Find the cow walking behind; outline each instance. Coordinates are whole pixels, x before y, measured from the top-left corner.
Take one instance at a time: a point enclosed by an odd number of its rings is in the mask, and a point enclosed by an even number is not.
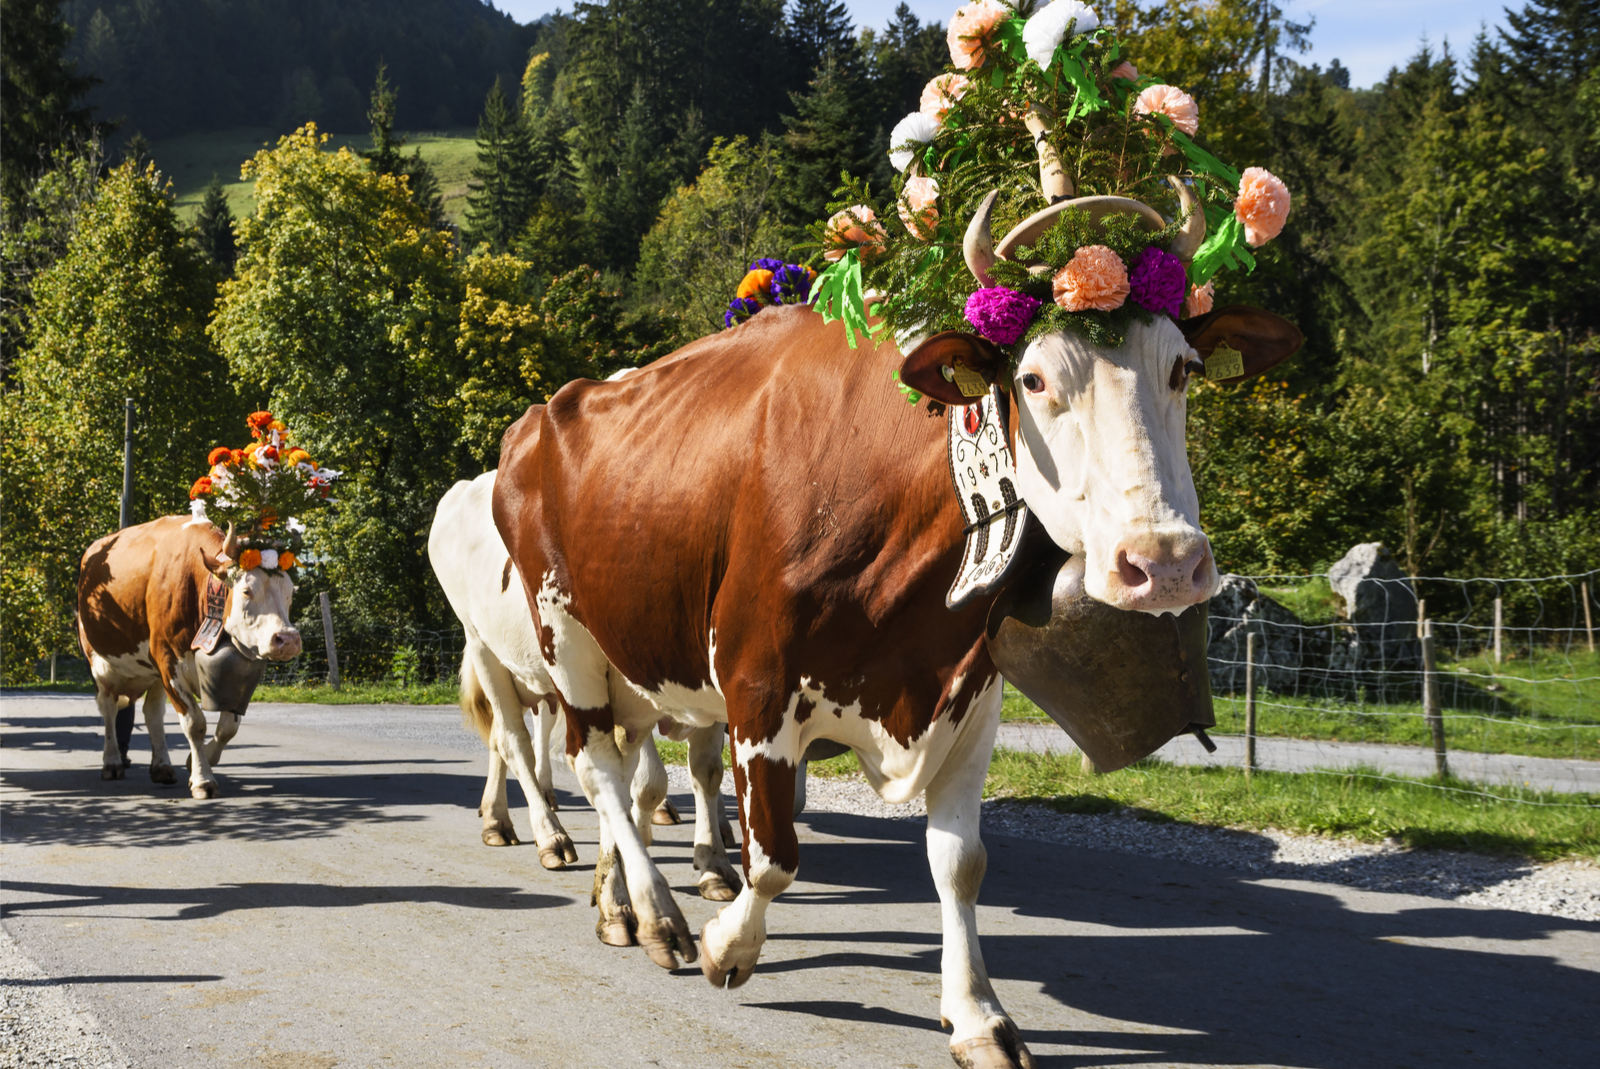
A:
[[[174,516],[127,528],[92,543],[81,561],[78,586],[78,637],[96,687],[96,703],[106,725],[102,780],[122,779],[125,773],[116,727],[119,705],[143,697],[143,714],[152,749],[150,775],[157,784],[174,784],[177,779],[165,744],[164,717],[168,699],[178,713],[190,749],[189,786],[193,798],[215,798],[219,789],[212,770],[236,732],[267,663],[292,659],[301,651],[301,636],[289,621],[294,582],[281,569],[238,569],[238,542],[206,521]],[[222,630],[211,650],[193,648],[207,614],[209,594]],[[208,711],[217,713],[216,732],[209,746],[205,745]]]

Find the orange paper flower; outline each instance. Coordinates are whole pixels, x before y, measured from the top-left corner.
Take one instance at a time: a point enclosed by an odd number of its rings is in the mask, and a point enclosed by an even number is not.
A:
[[[945,73],[935,77],[927,83],[920,97],[919,111],[942,121],[950,108],[964,96],[970,84],[968,77],[959,74]]]
[[[951,17],[947,37],[952,65],[961,70],[969,70],[982,66],[986,58],[985,48],[997,27],[1011,16],[1011,11],[998,0],[978,0],[962,7]]]
[[[1239,194],[1235,202],[1235,215],[1244,227],[1246,239],[1251,246],[1259,246],[1277,236],[1282,230],[1291,206],[1290,194],[1284,183],[1274,175],[1260,167],[1250,167],[1242,173]]]
[[[765,269],[756,269],[748,272],[741,281],[736,292],[737,297],[743,299],[764,297],[768,296],[773,278],[773,272]]]
[[[211,492],[212,488],[212,479],[208,476],[202,476],[193,484],[189,493],[189,498],[194,499]]]
[[[273,421],[273,417],[271,411],[258,411],[250,414],[247,419],[247,423],[251,430],[254,437],[260,438]]]
[[[233,456],[233,451],[227,447],[219,447],[213,449],[208,456],[207,462],[208,466],[215,466],[219,464],[224,464],[232,462]]]
[[[825,259],[838,262],[849,247],[858,247],[863,260],[871,259],[883,251],[887,235],[872,209],[864,205],[856,205],[832,215],[825,229],[825,242],[829,246],[825,252]]]
[[[1213,309],[1214,295],[1214,283],[1209,281],[1202,286],[1191,286],[1183,306],[1183,317],[1188,318],[1209,313]]]
[[[1118,255],[1108,247],[1097,245],[1080,247],[1071,261],[1053,277],[1053,291],[1055,302],[1070,313],[1090,310],[1111,311],[1121,306],[1130,294],[1130,288],[1126,267]]]
[[[283,463],[290,466],[298,465],[301,462],[310,460],[309,455],[305,450],[298,448],[292,448],[283,455]]]
[[[297,563],[297,559],[294,553],[290,551],[282,551],[279,555],[279,567],[286,570],[295,567]]]
[[[1140,114],[1155,114],[1162,115],[1169,119],[1174,127],[1192,137],[1198,130],[1198,107],[1194,99],[1177,87],[1167,85],[1156,85],[1145,88],[1135,100],[1135,110]]]
[[[252,547],[241,551],[238,560],[238,566],[246,571],[253,570],[261,565],[261,551]]]
[[[924,240],[930,240],[934,237],[940,216],[937,206],[937,199],[940,191],[938,181],[928,176],[918,175],[906,180],[899,205],[899,214],[902,221],[912,234]]]
[[[1109,77],[1113,80],[1120,79],[1130,81],[1137,81],[1139,73],[1136,67],[1129,62],[1123,61],[1109,73]]]

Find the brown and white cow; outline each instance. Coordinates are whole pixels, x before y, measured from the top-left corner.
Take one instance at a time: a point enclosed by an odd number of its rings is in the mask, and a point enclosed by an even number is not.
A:
[[[559,721],[557,701],[522,583],[494,525],[491,509],[494,471],[457,484],[441,499],[429,537],[429,557],[441,586],[463,626],[466,641],[461,668],[461,703],[467,719],[478,731],[489,751],[489,769],[480,810],[483,842],[497,847],[518,842],[506,798],[507,764],[515,771],[528,801],[541,864],[555,870],[577,860],[577,852],[555,813],[549,754],[550,733]],[[687,734],[696,801],[695,860],[702,896],[714,900],[732,900],[740,883],[726,857],[721,817],[722,727],[716,724]],[[636,768],[629,768],[632,800],[631,821],[647,846],[653,824],[676,820],[675,811],[666,811],[667,773],[652,744],[636,750]],[[602,911],[601,938],[616,945],[633,945],[632,918],[624,884],[602,865],[597,867],[596,896]],[[610,829],[602,824],[601,856],[611,853]],[[522,710],[532,710],[537,738],[531,737]]]
[[[628,827],[628,761],[663,711],[689,724],[728,723],[744,841],[745,890],[703,930],[699,951],[703,973],[717,987],[747,982],[764,943],[767,905],[795,879],[800,857],[792,810],[797,768],[811,743],[829,739],[853,748],[871,785],[891,802],[926,794],[928,854],[943,912],[942,1012],[958,1064],[1016,1069],[1034,1062],[986,978],[973,909],[987,862],[978,832],[982,788],[999,719],[1002,684],[983,637],[993,596],[978,596],[953,613],[944,602],[963,555],[963,521],[949,483],[945,418],[905,403],[889,381],[903,361],[894,344],[857,349],[810,308],[771,307],[738,327],[698,341],[618,383],[572,382],[506,432],[493,515],[536,612],[541,652],[568,717],[568,751],[591,799],[612,827],[643,944],[659,965],[696,957],[695,942],[665,883]],[[1027,345],[1009,379],[997,351],[973,335],[937,335],[928,368],[959,361],[1008,387],[1016,405],[1018,479],[1028,506],[1061,548],[1083,559],[1089,593],[1121,609],[1176,613],[1208,597],[1218,583],[1184,449],[1185,396],[1190,373],[1223,335],[1257,367],[1282,359],[1299,345],[1294,327],[1267,313],[1238,307],[1179,324],[1165,317],[1134,326],[1121,349],[1097,347],[1076,336],[1047,335]],[[989,251],[986,213],[975,249]]]
[[[124,529],[92,543],[81,561],[78,580],[79,639],[96,686],[97,703],[106,725],[102,779],[123,779],[124,771],[114,727],[119,699],[145,697],[144,716],[152,747],[151,778],[170,785],[176,777],[167,753],[164,729],[165,698],[170,698],[179,715],[191,750],[189,790],[194,798],[214,798],[218,788],[211,770],[234,735],[267,662],[289,660],[301,651],[300,633],[289,623],[293,584],[286,572],[256,568],[228,578],[238,554],[237,543],[203,520],[172,516]],[[210,652],[190,648],[203,622],[207,586],[216,578],[226,585],[222,636]],[[206,709],[219,713],[214,741],[206,748]]]

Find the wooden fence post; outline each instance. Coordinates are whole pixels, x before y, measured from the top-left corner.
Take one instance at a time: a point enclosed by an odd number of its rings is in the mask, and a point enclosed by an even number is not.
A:
[[[133,524],[132,500],[133,486],[132,461],[133,435],[135,412],[135,399],[130,397],[125,399],[125,429],[123,467],[123,484],[119,516],[119,530]]]
[[[1583,606],[1588,648],[1591,653],[1595,653],[1595,642],[1590,603],[1588,583],[1583,581],[1581,587]]]
[[[332,690],[340,689],[339,669],[332,615],[328,593],[322,592],[319,596],[321,614],[324,627],[328,666],[327,683]]]
[[[1494,661],[1497,666],[1502,663],[1503,647],[1503,603],[1501,598],[1497,597],[1494,601],[1494,620],[1493,629]]]
[[[1423,670],[1423,714],[1431,732],[1434,746],[1436,775],[1443,779],[1448,776],[1446,741],[1439,700],[1435,663],[1434,639],[1430,620],[1424,623],[1422,646]]]
[[[1247,632],[1245,695],[1245,751],[1244,768],[1246,781],[1250,780],[1256,763],[1256,719],[1255,668],[1257,635],[1253,632]]]

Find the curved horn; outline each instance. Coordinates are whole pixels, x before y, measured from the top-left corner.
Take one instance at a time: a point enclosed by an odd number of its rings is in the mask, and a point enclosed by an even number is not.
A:
[[[1176,176],[1170,175],[1166,177],[1177,193],[1180,210],[1188,216],[1169,250],[1185,264],[1192,261],[1206,237],[1206,222],[1203,208],[1190,186]]]
[[[220,555],[230,561],[236,560],[238,556],[238,542],[234,524],[230,521],[226,533],[223,547]]]
[[[999,192],[997,188],[988,194],[970,220],[964,239],[964,255],[967,266],[981,286],[987,288],[993,285],[989,272],[997,259],[994,249],[991,228],[992,209]]]
[[[1074,186],[1063,170],[1058,155],[1048,140],[1048,128],[1042,110],[1036,105],[1031,105],[1024,119],[1024,123],[1033,137],[1040,160],[1039,169],[1042,191],[1047,203],[1052,204],[1073,196],[1075,192]]]

